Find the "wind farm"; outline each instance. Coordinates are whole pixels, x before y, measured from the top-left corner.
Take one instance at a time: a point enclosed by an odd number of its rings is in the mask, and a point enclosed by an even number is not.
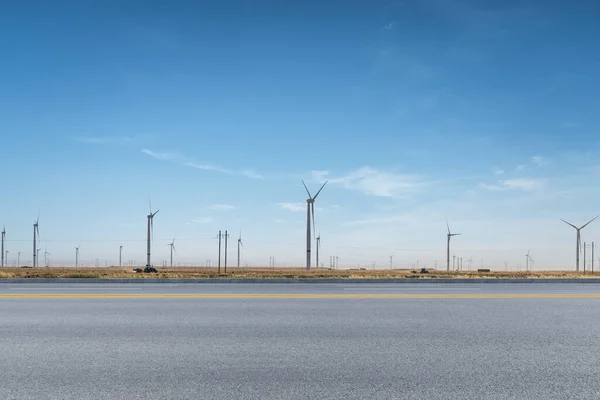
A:
[[[259,263],[250,265],[242,260],[244,246],[241,229],[236,242],[236,264],[227,270],[229,230],[220,230],[215,238],[218,263],[216,267],[211,267],[207,261],[204,265],[192,262],[176,263],[174,258],[177,254],[174,237],[165,244],[169,250],[167,258],[163,260],[160,268],[153,264],[152,254],[154,238],[154,219],[160,210],[154,211],[149,202],[149,211],[146,217],[146,265],[139,265],[134,259],[123,264],[123,245],[118,245],[118,262],[106,263],[103,268],[98,257],[92,262],[81,263],[80,250],[83,240],[75,248],[74,264],[50,262],[48,247],[43,247],[44,268],[39,268],[40,251],[39,214],[33,225],[33,266],[21,265],[21,251],[15,252],[18,259],[9,265],[5,225],[2,231],[1,241],[2,251],[2,277],[62,277],[75,276],[98,277],[138,277],[145,276],[166,278],[170,277],[209,278],[219,277],[324,278],[391,278],[506,277],[562,277],[595,276],[600,268],[594,269],[594,243],[582,245],[581,232],[598,217],[593,218],[581,226],[577,226],[563,219],[559,220],[576,229],[576,249],[574,268],[566,268],[559,270],[548,270],[541,266],[534,271],[534,261],[530,247],[525,254],[525,262],[509,270],[507,259],[500,265],[494,265],[484,269],[484,258],[481,259],[481,268],[473,268],[473,257],[467,258],[467,270],[464,269],[463,255],[451,251],[452,238],[463,234],[451,230],[449,222],[445,218],[446,234],[446,244],[445,248],[446,264],[445,271],[437,268],[437,259],[423,262],[421,257],[415,261],[398,261],[402,251],[394,248],[392,254],[381,251],[384,262],[356,263],[352,261],[339,269],[339,251],[335,256],[330,254],[330,263],[327,268],[320,262],[323,252],[320,228],[317,235],[315,215],[315,201],[328,182],[324,181],[313,197],[304,180],[302,184],[308,196],[306,203],[306,263],[302,265],[287,263],[276,265],[274,256],[270,257],[268,267]],[[579,267],[582,251],[584,262],[583,272]],[[209,260],[205,249],[199,258]],[[592,257],[587,257],[590,248]],[[313,265],[313,247],[315,256]],[[468,234],[463,240],[468,240]]]

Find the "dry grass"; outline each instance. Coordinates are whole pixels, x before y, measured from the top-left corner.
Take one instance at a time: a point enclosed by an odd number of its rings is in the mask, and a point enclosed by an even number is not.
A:
[[[432,271],[428,274],[421,274],[406,270],[333,270],[318,268],[310,271],[300,268],[228,268],[227,275],[222,268],[220,276],[215,268],[194,267],[178,268],[159,268],[157,273],[153,274],[137,273],[131,268],[108,267],[102,268],[64,268],[54,267],[48,268],[43,267],[39,268],[1,268],[0,273],[0,279],[13,278],[135,278],[142,279],[165,278],[215,278],[219,277],[240,278],[314,278],[413,278],[417,279],[430,278],[504,278],[600,278],[600,273],[587,274],[564,271],[510,272],[498,271],[487,273],[479,273],[475,271],[448,272],[444,271]]]

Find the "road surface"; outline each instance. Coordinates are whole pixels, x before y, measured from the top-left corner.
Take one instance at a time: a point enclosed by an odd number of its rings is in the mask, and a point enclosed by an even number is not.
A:
[[[600,399],[600,285],[552,284],[381,285],[273,284],[91,285],[83,284],[0,284],[0,398],[5,399],[466,399]]]

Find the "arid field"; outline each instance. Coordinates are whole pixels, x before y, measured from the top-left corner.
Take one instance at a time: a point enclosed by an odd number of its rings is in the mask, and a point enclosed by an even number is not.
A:
[[[56,267],[19,268],[10,267],[0,269],[0,279],[5,278],[137,278],[142,279],[165,278],[216,278],[220,277],[237,278],[380,278],[409,278],[420,279],[443,278],[581,278],[600,277],[600,273],[578,273],[570,271],[537,271],[529,272],[501,271],[483,272],[471,271],[449,272],[438,270],[431,270],[425,274],[410,270],[333,270],[318,268],[308,271],[302,268],[228,268],[226,274],[222,267],[220,276],[216,268],[196,267],[158,268],[158,273],[138,273],[133,268],[117,267],[91,268]]]

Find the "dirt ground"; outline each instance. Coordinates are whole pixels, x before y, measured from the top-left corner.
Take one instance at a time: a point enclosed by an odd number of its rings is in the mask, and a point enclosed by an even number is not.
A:
[[[426,274],[422,274],[418,271],[404,270],[332,270],[321,268],[316,268],[309,271],[302,268],[243,268],[229,267],[226,273],[223,267],[219,276],[217,268],[196,267],[158,268],[158,273],[138,273],[133,268],[117,267],[91,268],[55,267],[20,268],[0,268],[0,279],[5,278],[138,278],[142,279],[163,278],[215,278],[219,277],[240,278],[581,278],[600,277],[600,273],[578,273],[570,271],[544,271],[522,272],[499,271],[485,272],[470,271],[450,272],[435,270],[431,270]]]

